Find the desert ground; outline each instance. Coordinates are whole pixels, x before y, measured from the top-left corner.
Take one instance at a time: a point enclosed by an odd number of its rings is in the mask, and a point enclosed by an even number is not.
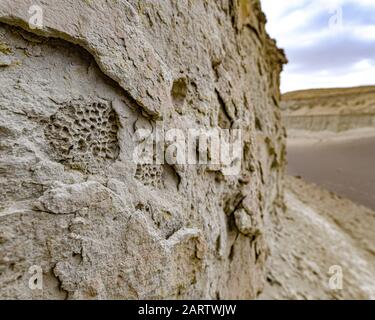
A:
[[[316,185],[307,183],[302,180],[288,176],[286,180],[286,188],[285,192],[286,208],[285,215],[280,218],[270,250],[270,262],[266,287],[260,299],[325,299],[375,299],[375,232],[375,212],[370,209],[338,196]],[[338,267],[342,270],[342,288],[330,287],[331,271]]]
[[[374,117],[371,110],[374,106],[368,101],[374,90],[368,87],[362,88],[323,90],[315,90],[292,93],[284,96],[284,118],[288,132],[287,147],[287,174],[285,178],[285,214],[273,225],[279,225],[272,233],[274,237],[270,250],[267,285],[260,299],[375,299],[375,169],[375,129],[368,125]],[[342,271],[342,287],[333,289],[329,282],[336,267]],[[356,120],[354,106],[361,106],[362,122],[347,121],[351,119]],[[334,106],[335,95],[340,102],[340,97],[346,96],[347,100]]]
[[[353,137],[343,140],[322,140],[303,144],[290,142],[287,147],[288,153],[288,165],[287,170],[288,174],[295,176],[301,176],[304,180],[315,183],[341,196],[368,207],[375,210],[375,132],[373,137]]]
[[[288,164],[287,173],[294,176],[300,176],[307,181],[315,183],[341,196],[375,210],[375,172],[374,168],[375,154],[375,87],[362,87],[339,89],[320,89],[299,91],[288,93],[283,96],[282,108],[284,112],[284,122],[288,131],[287,149],[288,157]]]

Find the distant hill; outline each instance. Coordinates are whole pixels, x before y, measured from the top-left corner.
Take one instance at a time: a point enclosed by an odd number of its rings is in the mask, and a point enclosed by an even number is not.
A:
[[[316,89],[288,92],[282,96],[282,109],[291,114],[297,113],[306,114],[315,114],[319,115],[324,114],[350,114],[375,113],[375,86],[367,86],[363,87],[345,88],[321,89]]]
[[[363,87],[323,89],[317,89],[296,91],[287,93],[282,96],[282,101],[281,105],[285,122],[288,129],[306,130],[313,131],[330,131],[339,132],[353,129],[375,127],[375,86],[365,86]]]

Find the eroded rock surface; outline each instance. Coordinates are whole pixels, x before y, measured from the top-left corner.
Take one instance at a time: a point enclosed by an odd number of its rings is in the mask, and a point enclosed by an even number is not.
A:
[[[264,32],[265,19],[256,0],[188,1],[124,1],[43,1],[43,28],[33,30],[28,24],[31,1],[2,0],[0,4],[0,242],[0,298],[112,299],[203,298],[255,298],[263,288],[265,263],[268,253],[268,228],[271,215],[276,216],[282,205],[282,178],[284,163],[284,133],[279,120],[279,74],[286,59]],[[139,165],[134,162],[133,151],[137,144],[136,129],[155,130],[160,119],[165,129],[177,128],[185,132],[192,128],[242,129],[241,173],[233,176],[225,175],[222,167],[195,165]],[[43,271],[43,290],[32,290],[29,285],[31,266],[39,266]]]

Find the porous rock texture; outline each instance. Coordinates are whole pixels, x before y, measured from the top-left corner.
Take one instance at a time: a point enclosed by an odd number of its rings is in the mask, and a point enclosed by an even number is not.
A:
[[[265,19],[258,0],[106,0],[56,0],[44,1],[0,0],[0,298],[110,299],[255,298],[263,288],[271,217],[277,215],[283,204],[284,131],[280,124],[279,99],[279,74],[286,58],[264,31]],[[156,121],[162,121],[165,130],[176,128],[186,131],[191,128],[236,128],[242,130],[242,168],[240,175],[230,176],[223,174],[223,168],[192,165],[137,165],[132,157],[136,144],[135,129],[156,127]],[[43,290],[31,290],[29,268],[36,265],[43,269]],[[29,25],[30,7],[36,4],[43,8],[43,27],[34,29]]]

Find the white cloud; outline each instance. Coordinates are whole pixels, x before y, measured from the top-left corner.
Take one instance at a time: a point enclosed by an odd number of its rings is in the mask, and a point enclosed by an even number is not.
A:
[[[282,92],[293,90],[320,87],[328,87],[353,86],[371,84],[375,84],[375,0],[290,0],[286,1],[274,0],[262,0],[262,6],[268,18],[267,30],[277,41],[279,46],[285,49],[290,62],[282,75]]]

